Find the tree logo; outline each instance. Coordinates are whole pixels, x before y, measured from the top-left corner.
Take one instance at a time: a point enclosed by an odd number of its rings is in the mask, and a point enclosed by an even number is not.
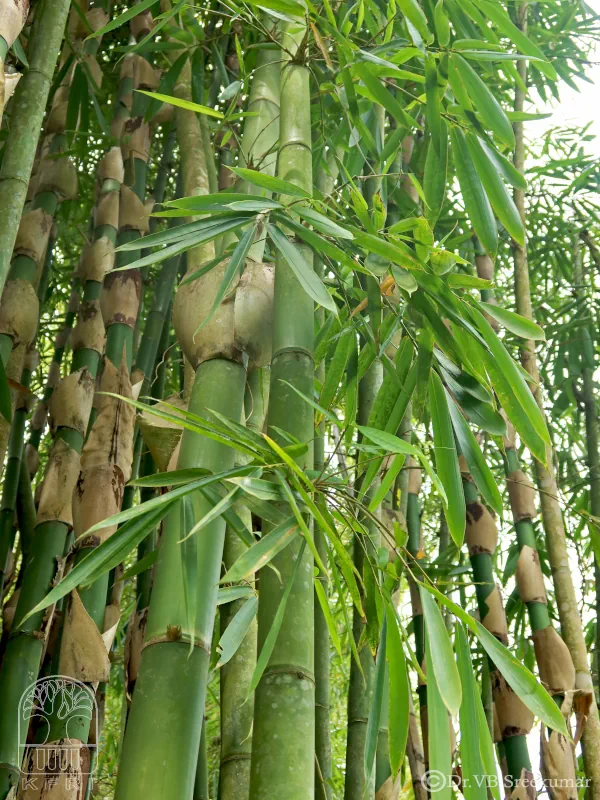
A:
[[[58,787],[63,786],[65,790],[84,789],[96,761],[92,754],[97,747],[98,735],[98,711],[94,690],[89,686],[67,676],[49,676],[37,680],[26,689],[19,702],[18,733],[20,749],[24,752],[21,775],[23,788],[38,791],[46,787]]]

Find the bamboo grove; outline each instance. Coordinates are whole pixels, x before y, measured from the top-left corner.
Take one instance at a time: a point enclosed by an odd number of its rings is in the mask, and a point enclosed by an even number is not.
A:
[[[590,154],[591,132],[561,125],[560,93],[587,80],[600,20],[583,0],[544,3],[531,0],[208,0],[199,6],[185,0],[0,0],[0,451],[2,463],[0,514],[0,798],[153,800],[448,800],[600,798],[600,434],[598,412],[599,162]]]

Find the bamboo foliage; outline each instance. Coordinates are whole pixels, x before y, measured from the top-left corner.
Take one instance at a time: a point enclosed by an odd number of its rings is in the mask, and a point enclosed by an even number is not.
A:
[[[401,797],[534,798],[533,728],[539,725],[540,770],[551,798],[574,800],[583,778],[596,779],[598,722],[587,650],[598,642],[597,531],[595,400],[595,275],[585,265],[597,265],[596,162],[577,147],[590,135],[562,130],[527,144],[531,97],[540,104],[583,76],[597,24],[587,7],[460,0],[337,5],[275,0],[262,4],[212,0],[202,8],[165,0],[116,3],[112,20],[105,2],[55,6],[39,0],[30,9],[0,9],[2,75],[22,74],[13,97],[4,95],[0,142],[0,406],[6,451],[0,525],[2,635],[0,647],[0,797],[117,798],[396,800]],[[35,679],[57,673],[97,698],[100,749],[86,708],[32,715],[26,741],[20,735],[20,699]],[[581,585],[564,571],[575,554],[583,571]],[[81,758],[75,770],[58,758],[67,745]],[[23,784],[37,762],[44,767],[35,786]]]

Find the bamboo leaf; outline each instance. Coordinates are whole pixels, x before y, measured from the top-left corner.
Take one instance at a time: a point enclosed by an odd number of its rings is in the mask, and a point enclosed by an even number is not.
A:
[[[189,56],[188,51],[181,53],[167,71],[162,74],[160,80],[158,88],[159,94],[168,95],[173,91],[179,76]],[[162,107],[162,102],[156,99],[152,99],[148,105],[145,115],[146,120],[151,120]],[[140,44],[138,44],[135,49],[140,51]]]
[[[545,334],[542,328],[535,323],[527,319],[516,313],[493,304],[482,301],[479,305],[484,308],[487,314],[495,319],[503,326],[519,337],[532,341],[540,340],[545,341]]]
[[[448,505],[445,509],[445,514],[451,536],[458,547],[462,546],[466,524],[466,510],[462,482],[450,414],[444,388],[439,377],[436,372],[432,371],[430,376],[429,387],[430,407],[433,429],[436,464],[436,470],[443,485],[448,499]]]
[[[454,716],[458,714],[462,700],[462,691],[460,678],[454,656],[452,646],[446,626],[440,610],[430,594],[421,587],[420,593],[422,603],[428,642],[430,647],[431,661],[428,665],[428,695],[434,677],[443,702],[450,714]]]
[[[465,458],[471,474],[479,491],[487,503],[501,517],[503,512],[502,498],[499,490],[480,448],[478,443],[456,404],[450,396],[448,400],[448,406],[455,434],[461,449],[462,454]]]
[[[427,685],[429,774],[433,779],[430,784],[430,795],[433,800],[450,800],[452,794],[451,790],[452,780],[452,761],[450,731],[450,721],[447,708],[443,700],[438,681],[434,678],[435,664],[432,651],[433,639],[435,635],[426,625],[425,645]],[[452,664],[456,667],[451,650],[450,657]],[[447,639],[447,632],[444,630]]]
[[[506,350],[504,346],[482,314],[473,307],[472,312],[489,351],[481,350],[484,354],[486,367],[499,398],[509,418],[527,445],[543,464],[546,460],[545,444],[550,445],[550,438],[544,418],[521,371]]]
[[[196,234],[200,234],[215,228],[237,221],[241,223],[249,221],[249,218],[240,216],[228,217],[224,216],[200,219],[180,225],[165,229],[130,242],[125,242],[117,248],[118,252],[133,250],[139,250],[142,246],[145,248],[178,242]]]
[[[307,11],[302,4],[293,0],[248,0],[249,3],[265,10],[278,12],[283,15],[283,20],[289,16],[294,17],[303,17]],[[277,13],[275,16],[279,16]]]
[[[433,37],[429,30],[426,15],[416,0],[398,0],[398,6],[404,15],[416,29],[427,44],[432,44]]]
[[[311,229],[301,224],[296,220],[292,218],[289,214],[285,215],[275,212],[271,217],[282,223],[283,227],[288,227],[308,244],[316,255],[321,257],[325,255],[334,260],[339,262],[350,269],[355,270],[359,270],[359,265],[343,250]]]
[[[408,736],[410,709],[410,689],[405,656],[400,634],[398,630],[396,616],[389,603],[386,607],[387,631],[387,646],[389,714],[389,752],[392,774],[395,779],[404,761]]]
[[[226,118],[222,113],[215,109],[186,100],[156,92],[152,92],[144,90],[136,89],[136,91],[158,101],[172,105],[180,108],[220,119]]]
[[[226,480],[227,483],[232,483],[238,486],[244,492],[260,499],[275,502],[281,502],[284,498],[279,486],[272,481],[268,481],[253,477],[234,477]]]
[[[232,507],[240,491],[240,487],[236,487],[217,502],[201,519],[194,523],[191,529],[183,538],[179,540],[180,545],[184,543],[209,524],[223,515],[225,511]]]
[[[467,146],[474,165],[488,197],[497,216],[508,232],[517,243],[523,246],[525,241],[525,230],[520,214],[500,175],[496,166],[483,149],[478,138],[472,134],[467,133]]]
[[[158,556],[158,551],[156,548],[139,560],[131,567],[123,572],[123,573],[116,583],[123,582],[148,570],[157,562]]]
[[[139,14],[157,4],[159,0],[141,0],[141,1],[118,16],[100,29],[90,34],[87,39],[100,37],[109,32],[116,29]]]
[[[422,458],[423,456],[419,449],[413,445],[396,436],[385,431],[381,431],[367,426],[357,426],[359,431],[366,437],[382,448],[389,452],[400,453],[411,456],[418,459]]]
[[[357,62],[352,66],[352,70],[360,79],[363,83],[372,99],[386,109],[390,115],[400,123],[409,127],[414,127],[415,122],[406,112],[391,92],[383,86],[379,79],[372,74],[366,63]],[[363,87],[359,84],[354,87],[358,93],[363,93]]]
[[[405,455],[399,454],[394,456],[391,466],[387,470],[377,489],[370,500],[368,508],[370,512],[375,512],[381,505],[388,494],[393,488],[396,478],[400,472],[405,462]]]
[[[509,159],[498,151],[495,147],[481,138],[479,138],[479,143],[485,152],[494,164],[502,177],[509,185],[527,191],[527,182],[525,178],[521,173]]]
[[[326,374],[326,378],[319,399],[319,404],[328,410],[338,391],[339,386],[350,356],[351,350],[354,345],[354,331],[351,329],[345,329],[339,337],[333,356],[327,367]]]
[[[451,288],[463,289],[464,288],[489,289],[493,288],[493,284],[491,281],[479,278],[480,277],[459,273],[448,274],[446,279],[448,284]]]
[[[479,694],[475,681],[475,674],[470,655],[468,641],[463,627],[459,622],[455,628],[455,644],[458,666],[462,687],[462,702],[460,708],[460,728],[461,732],[460,751],[464,782],[464,793],[466,800],[487,800],[487,781],[482,781],[483,767],[480,751],[477,702]]]
[[[351,230],[354,235],[355,242],[368,253],[373,253],[383,257],[404,268],[410,270],[422,270],[421,266],[408,248],[397,240],[393,243],[375,235],[367,233],[357,228],[352,227]]]
[[[497,252],[497,230],[495,218],[488,198],[471,158],[468,150],[464,133],[456,127],[450,126],[450,134],[455,161],[458,180],[462,191],[465,207],[480,240],[487,251],[492,255]]]
[[[369,784],[375,764],[375,760],[386,680],[386,662],[387,616],[383,623],[379,645],[376,658],[374,683],[365,739],[364,762],[364,769],[367,785]]]
[[[336,624],[331,611],[326,593],[321,580],[317,577],[314,584],[321,611],[326,622],[330,638],[340,658],[342,658],[342,648]]]
[[[337,306],[320,278],[306,261],[298,248],[277,228],[270,224],[266,225],[270,238],[292,270],[302,288],[317,304],[337,313]]]
[[[513,23],[505,9],[490,0],[480,0],[479,7],[484,14],[493,22],[496,24],[501,33],[509,38],[523,53],[540,59],[539,68],[551,81],[557,80],[556,70],[548,61],[544,54],[536,44]]]
[[[434,22],[436,33],[440,47],[444,48],[447,47],[450,41],[451,34],[449,21],[444,9],[444,0],[438,0],[434,9]]]
[[[277,177],[252,169],[237,167],[230,167],[231,171],[243,180],[253,185],[258,186],[275,194],[286,195],[307,199],[311,199],[311,194],[297,185]]]
[[[293,209],[299,216],[308,221],[318,230],[327,235],[348,240],[352,240],[354,237],[352,233],[318,212],[309,206],[297,205]]]
[[[486,783],[494,800],[501,800],[500,791],[498,781],[494,779],[498,772],[495,756],[495,750],[482,700],[480,695],[476,692],[477,729],[481,759],[485,775],[490,776]]]
[[[241,607],[227,626],[219,641],[218,647],[220,655],[216,668],[221,667],[230,661],[235,654],[242,643],[257,613],[258,607],[258,597],[250,597]]]
[[[428,147],[423,182],[426,202],[425,209],[425,217],[431,226],[435,225],[440,214],[445,198],[448,167],[448,131],[446,122],[442,118],[440,129],[440,152],[431,141]]]
[[[123,523],[166,505],[170,505],[173,501],[181,498],[201,488],[218,483],[228,477],[232,477],[240,474],[239,467],[233,469],[213,474],[185,484],[174,489],[169,492],[151,499],[139,505],[121,511],[97,523],[85,532],[79,538],[85,537],[92,533],[105,527]],[[248,468],[241,468],[245,472]]]
[[[254,594],[254,589],[250,586],[230,586],[228,587],[222,587],[218,589],[217,598],[217,606],[222,605],[246,597],[248,597]]]
[[[189,212],[199,213],[212,211],[241,210],[251,210],[238,207],[243,203],[254,203],[260,210],[279,209],[285,208],[279,203],[269,198],[248,193],[222,191],[215,193],[177,198],[166,202],[164,206],[185,210]]]
[[[422,594],[429,593],[445,606],[475,634],[489,657],[505,678],[507,682],[528,708],[548,726],[562,733],[567,737],[566,724],[559,708],[552,698],[526,667],[514,657],[502,643],[482,625],[459,606],[431,585],[420,583]]]
[[[223,577],[220,583],[233,583],[241,580],[256,572],[267,564],[294,539],[298,532],[296,521],[294,517],[290,517],[264,536],[255,544],[241,555]]]
[[[156,473],[131,480],[128,485],[139,487],[161,488],[168,486],[175,486],[188,483],[210,474],[210,471],[203,468],[187,468],[189,469],[174,470],[167,473]]]
[[[198,572],[199,568],[197,540],[185,535],[178,552],[183,586],[183,595],[187,626],[187,633],[190,634],[189,655],[193,652],[193,644],[198,610],[199,588]],[[179,526],[178,531],[185,533],[188,529],[193,524],[196,510],[192,504],[192,498],[188,495],[181,498],[179,502]]]
[[[435,57],[428,56],[425,67],[426,83],[426,114],[428,127],[431,133],[432,144],[439,160],[440,156],[441,158],[443,141],[442,136],[442,128],[445,124],[442,114],[440,91],[438,83],[438,74]]]
[[[515,145],[515,140],[513,128],[504,111],[490,90],[468,62],[457,53],[452,53],[450,58],[459,74],[469,93],[471,102],[483,121],[485,126],[494,132],[498,139],[513,150]]]
[[[159,508],[154,508],[151,512],[130,521],[118,529],[114,534],[92,550],[33,608],[26,615],[19,623],[18,627],[31,616],[55,603],[79,586],[93,581],[93,579],[109,571],[120,563],[128,553],[136,547],[160,521],[166,514],[172,504],[166,503]]]

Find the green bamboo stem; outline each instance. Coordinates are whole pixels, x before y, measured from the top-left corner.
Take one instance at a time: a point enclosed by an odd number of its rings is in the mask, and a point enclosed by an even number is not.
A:
[[[19,480],[24,449],[24,437],[28,411],[27,404],[24,397],[20,397],[10,428],[8,443],[8,455],[3,482],[2,497],[0,508],[0,598],[3,594],[6,568],[9,554],[13,544],[16,532],[14,525]],[[53,258],[54,239],[48,245],[37,291],[40,308],[45,300]],[[28,390],[39,358],[37,352],[30,346],[24,358],[24,366],[20,378],[20,384]]]
[[[19,252],[20,236],[16,238],[17,249],[13,258],[8,276],[10,280],[28,281],[37,291],[41,284],[41,302],[45,299],[46,287],[42,279],[47,264],[51,263],[53,248],[52,241],[53,221],[62,201],[76,195],[77,179],[76,170],[69,157],[64,155],[57,162],[56,158],[68,150],[68,139],[63,128],[63,118],[60,109],[64,109],[66,101],[62,91],[69,88],[73,71],[68,70],[54,97],[47,123],[48,128],[40,147],[41,154],[38,174],[35,178],[36,189],[29,207],[22,217],[21,223],[35,240],[39,251],[34,257]],[[32,341],[23,341],[11,352],[7,367],[8,376],[20,379],[26,349]],[[0,424],[0,464],[4,461],[9,432],[8,425]],[[82,54],[93,55],[98,49],[100,40],[94,39],[82,44]],[[64,43],[62,62],[70,51],[70,43]],[[22,301],[33,304],[33,297]],[[9,298],[4,297],[2,302],[10,302]],[[38,320],[40,300],[37,305]],[[37,211],[42,213],[41,217],[36,216]],[[44,254],[43,244],[45,240],[46,245]]]
[[[480,618],[483,624],[490,609],[488,602],[492,594],[497,591],[493,563],[493,555],[486,546],[487,542],[479,542],[475,535],[470,542],[469,554]],[[503,748],[507,759],[507,774],[515,782],[524,772],[531,775],[531,762],[528,751],[527,732],[508,736],[506,731],[501,731]],[[467,514],[477,522],[482,508],[476,486],[467,474],[463,473],[463,485]],[[508,641],[505,616],[502,611],[502,619],[495,630],[492,625],[489,630],[506,645]],[[488,659],[489,673],[494,674],[497,670],[492,661]],[[502,703],[502,697],[498,697],[498,702]],[[521,741],[508,741],[516,738]]]
[[[165,521],[150,604],[145,643],[124,740],[122,760],[115,796],[120,800],[139,797],[140,791],[148,798],[162,798],[166,792],[179,797],[192,797],[202,727],[210,651],[216,606],[216,595],[224,544],[225,524],[221,518],[208,525],[201,535],[190,540],[184,546],[181,542],[192,522],[212,508],[207,499],[201,496],[193,499],[187,520],[183,505],[169,513]],[[244,367],[236,362],[216,357],[199,364],[189,402],[190,411],[205,417],[210,409],[217,409],[237,421],[241,418],[246,376]],[[182,161],[183,190],[186,195],[207,193],[209,186],[201,129],[196,114],[177,108],[176,121]],[[234,450],[184,430],[177,467],[201,466],[213,471],[225,469],[233,465]],[[187,255],[188,271],[193,271],[214,257],[214,245],[210,243],[196,248]],[[188,61],[183,67],[174,90],[178,97],[191,101],[191,66]],[[177,733],[173,736],[172,715],[178,718]],[[190,602],[196,613],[188,613]],[[160,694],[162,702],[157,705],[156,700]]]
[[[126,315],[133,310],[128,303],[127,292],[125,287],[125,304],[121,309],[116,301],[112,308],[112,316],[106,322],[106,359],[110,360],[116,369],[120,368],[123,358],[128,373],[132,366],[135,329],[138,318],[137,313],[134,320]],[[85,609],[102,634],[104,623],[109,577],[107,572],[87,588],[78,587],[79,595]],[[142,202],[145,198],[148,154],[139,157],[133,152],[125,161],[125,183]],[[57,714],[50,719],[51,741],[71,737],[73,729],[77,729],[78,737],[83,743],[88,741],[90,720],[84,715],[73,715],[66,720],[61,720]],[[141,276],[139,270],[129,270],[119,273],[109,273],[105,279],[103,289],[105,296],[109,295],[113,286],[113,279],[122,280],[124,285],[130,283],[136,288],[138,303],[141,292]],[[143,118],[148,101],[144,95],[135,92],[132,102],[130,131],[143,124]],[[100,542],[93,537],[88,537],[76,551],[74,560],[75,564],[80,563]],[[139,238],[142,229],[120,228],[116,238],[117,245]],[[120,267],[126,266],[140,257],[140,250],[117,252],[116,265]],[[123,432],[119,430],[120,438],[118,448],[125,452],[131,447],[132,457],[141,455],[141,438],[139,452],[135,455],[134,442],[125,441]],[[109,464],[113,455],[112,448],[109,443],[106,459]],[[126,125],[123,129],[125,136],[128,130]],[[127,502],[133,500],[132,493]]]
[[[39,523],[35,530],[32,558],[24,567],[24,577],[16,609],[12,635],[8,643],[0,676],[0,701],[3,711],[0,724],[0,799],[5,800],[12,785],[18,780],[22,757],[22,749],[17,733],[18,703],[26,688],[36,679],[44,647],[44,636],[38,633],[42,629],[45,613],[40,611],[23,622],[23,618],[48,592],[56,576],[56,564],[63,556],[68,527],[63,521]],[[64,442],[77,452],[81,451],[83,436],[76,430],[69,428],[58,428],[55,442]],[[91,375],[95,376],[99,359],[95,351],[87,351],[87,358],[82,357]]]
[[[249,168],[253,168],[269,175],[275,175],[280,125],[280,52],[263,49],[259,51],[248,104],[248,113],[255,115],[246,119],[240,150],[240,165]],[[265,243],[264,237],[259,237],[253,244],[247,256],[257,262],[262,260]],[[263,194],[268,197],[269,192],[250,185],[243,181],[239,181],[236,186],[236,191]],[[237,241],[234,234],[224,234],[222,244],[223,248]]]
[[[155,371],[156,377],[151,386],[151,396],[156,399],[162,399],[164,395],[164,389],[166,377],[166,366],[165,355],[170,341],[170,314],[167,313],[164,323],[162,335],[158,346],[157,363]],[[138,599],[138,609],[143,609],[148,607],[150,599],[153,575],[153,570],[147,570],[137,576],[136,591]],[[154,530],[138,547],[138,561],[155,549],[158,542],[158,531]],[[141,476],[148,475],[156,472],[156,466],[150,452],[145,452],[142,457]],[[155,495],[155,491],[148,488],[142,488],[140,494],[140,501],[145,502]]]
[[[421,527],[421,504],[419,498],[421,479],[419,467],[411,460],[408,465],[407,500],[407,508],[406,517],[408,537],[407,544],[407,550],[413,561],[415,573],[418,577],[420,570],[418,565],[423,565],[424,554]],[[418,664],[423,668],[425,656],[425,642],[424,619],[418,586],[409,576],[409,585],[412,611],[413,633],[415,645],[415,654]],[[427,695],[427,686],[419,680],[417,688],[422,735],[424,762],[427,770],[429,761],[428,754]]]
[[[257,623],[254,619],[235,655],[220,669],[220,719],[221,741],[219,786],[219,800],[248,799],[250,786],[250,767],[254,703],[249,691],[257,657]],[[245,395],[244,410],[246,426],[258,433],[263,433],[268,403],[269,381],[269,368],[253,369],[248,375]],[[229,569],[248,547],[229,527],[226,532],[223,560],[225,570]],[[222,634],[245,601],[241,600],[220,606],[220,630]],[[252,526],[252,514],[241,504],[237,512],[250,530]]]
[[[30,67],[18,84],[13,102],[9,134],[5,144],[2,165],[0,171],[0,291],[4,285],[8,275],[13,249],[25,200],[48,96],[70,5],[70,0],[41,0],[37,7],[29,43]]]
[[[375,673],[375,662],[370,643],[364,639],[365,619],[355,608],[353,612],[353,636],[358,648],[362,673],[354,659],[351,663],[348,697],[348,716],[346,754],[346,769],[344,795],[345,800],[359,800],[375,797],[375,771],[371,772],[370,782],[365,781],[365,752],[368,721],[372,703]],[[354,534],[354,564],[365,585],[364,595],[376,591],[368,558],[374,555],[381,536],[379,530],[372,521],[362,521],[366,529],[366,534]],[[359,384],[358,423],[362,425],[368,424],[369,416],[383,377],[382,364],[376,360]],[[364,497],[367,504],[377,486],[375,482]]]
[[[44,257],[39,263],[32,257],[18,253],[12,260],[8,278],[12,281],[20,281],[30,283],[36,293],[21,302],[31,304],[36,303],[36,298],[44,270],[49,261]],[[26,350],[32,344],[32,340],[15,342],[6,334],[1,334],[0,339],[10,341],[10,345],[2,348],[2,355],[6,357],[5,366],[8,377],[20,382]],[[40,209],[45,215],[47,224],[51,225],[60,201],[59,195],[52,191],[43,191],[36,194],[33,199],[32,206],[33,211]],[[3,418],[0,422],[0,465],[4,462],[5,455],[10,434],[11,427]],[[50,156],[61,152],[65,144],[64,136],[55,135],[49,147]],[[12,392],[12,405],[14,410],[16,400],[16,392]],[[39,320],[39,298],[34,308]],[[4,295],[2,302],[11,303],[10,299]],[[45,290],[42,284],[42,289],[45,296]],[[49,240],[46,252],[50,244]]]
[[[587,322],[579,328],[583,341],[583,351],[582,388],[581,399],[584,409],[586,436],[586,455],[589,473],[590,512],[595,517],[600,518],[600,428],[598,422],[596,394],[594,375],[596,361],[593,334],[590,326]],[[589,306],[589,300],[587,296],[588,285],[583,265],[583,258],[578,238],[575,238],[573,258],[573,278],[578,305],[582,316],[586,316]],[[600,615],[600,605],[597,600],[600,584],[600,568],[597,558],[594,556],[594,569],[596,588],[596,616]],[[596,627],[595,655],[597,664],[600,654],[600,627]]]
[[[560,501],[560,492],[554,468],[553,448],[548,447],[545,465],[534,459],[535,476],[538,488],[549,563],[551,568],[562,637],[569,650],[576,672],[577,688],[587,693],[591,698],[591,705],[582,739],[585,773],[591,780],[595,792],[600,791],[600,722],[592,679],[587,647],[569,560],[566,532]],[[531,321],[533,314],[526,246],[513,245],[516,311]],[[535,342],[524,342],[521,352],[522,364],[532,377],[533,394],[540,408],[544,414],[544,400],[535,351]],[[526,154],[524,123],[517,121],[514,125],[516,144],[514,162],[518,170],[524,173]],[[522,189],[514,188],[514,199],[522,220],[526,225],[526,206],[525,193]],[[528,1],[522,0],[518,6],[518,25],[527,34]],[[515,90],[515,112],[523,111],[526,103],[526,92],[518,85]],[[521,61],[517,66],[522,80],[527,83],[527,61]]]
[[[30,435],[26,447],[26,454],[31,478],[35,477],[39,464],[38,450],[46,428],[48,416],[48,407],[55,387],[60,377],[60,370],[66,347],[76,319],[78,310],[80,289],[78,279],[73,279],[71,286],[71,292],[63,327],[56,337],[54,346],[54,350],[43,394],[34,411],[30,424]]]
[[[18,779],[22,758],[22,749],[17,733],[19,700],[25,690],[37,678],[47,633],[44,629],[45,612],[40,612],[23,621],[28,612],[44,598],[56,578],[57,565],[63,558],[70,526],[63,516],[54,520],[41,519],[36,526],[29,560],[23,565],[23,580],[15,614],[15,621],[0,674],[0,695],[3,711],[0,728],[0,798],[5,799],[12,784]],[[100,359],[97,342],[87,342],[83,336],[80,346],[75,349],[71,367],[72,372],[83,369],[82,378],[87,375],[93,380],[96,376]],[[85,433],[74,427],[58,425],[52,449],[67,446],[67,452],[81,453]],[[89,278],[84,284],[82,314],[88,304],[91,313],[93,303],[99,299],[102,284]],[[101,225],[94,232],[95,239],[106,237],[114,243],[117,232],[111,225]],[[119,189],[119,184],[111,178],[105,180],[101,188],[100,198]],[[66,487],[69,496],[73,488]],[[117,115],[121,109],[117,102]]]
[[[318,599],[315,594],[314,605],[315,722],[315,797],[319,800],[330,800],[333,792],[331,781],[333,773],[330,722],[330,677],[329,673],[330,661],[330,640],[328,627]],[[325,165],[319,171],[317,178],[317,187],[324,197],[329,195],[333,189],[339,168],[338,163],[332,154]],[[325,423],[322,419],[317,428],[317,434],[314,441],[314,470],[321,473],[325,467]],[[324,564],[327,558],[327,546],[324,533],[318,527],[315,531],[315,546]],[[325,360],[323,359],[317,368],[316,379],[323,385],[325,378]],[[315,313],[317,325],[321,327],[325,321],[325,314],[323,308],[318,308]],[[315,580],[320,580],[326,597],[328,592],[328,583],[327,576],[320,573]],[[323,278],[324,263],[317,257],[314,264],[315,271]],[[335,155],[341,158],[342,154],[340,150]]]
[[[314,637],[315,695],[315,799],[320,800],[329,800],[332,796],[332,756],[330,730],[330,678],[329,674],[330,660],[329,656],[330,638],[326,619],[316,596],[314,602]],[[325,466],[325,425],[322,421],[318,427],[314,447],[314,470],[321,473]],[[315,546],[324,564],[327,558],[327,546],[324,535],[321,531],[315,531]],[[317,369],[316,376],[322,385],[325,377],[325,365],[323,360]],[[321,581],[326,598],[328,591],[328,583],[327,576],[320,573],[315,579]],[[321,312],[321,323],[323,317]]]
[[[179,543],[186,531],[182,526],[181,508],[177,507],[166,516],[150,605],[145,644],[125,735],[115,798],[119,800],[137,799],[142,795],[150,800],[162,800],[166,794],[178,797],[192,796],[202,724],[216,597],[225,532],[225,522],[219,519],[210,524],[195,538],[190,552]],[[236,421],[241,417],[245,377],[242,365],[222,359],[213,359],[202,363],[198,368],[189,407],[191,412],[205,416],[212,407]],[[234,450],[184,430],[177,468],[203,467],[212,471],[227,469],[233,465]],[[195,594],[195,619],[188,619],[183,576],[191,569],[198,577],[186,592]],[[194,498],[193,516],[197,519],[210,509],[210,503],[203,497]],[[175,717],[178,724],[174,729],[171,722]]]
[[[17,490],[16,511],[21,544],[21,548],[24,562],[29,559],[35,525],[36,517],[36,511],[29,473],[25,460],[21,459],[19,480]],[[18,580],[22,580],[23,572],[21,572]]]
[[[365,756],[367,725],[372,703],[375,660],[372,652],[373,642],[364,640],[365,620],[354,607],[353,612],[353,634],[359,653],[361,669],[353,658],[350,667],[350,683],[348,697],[348,721],[346,751],[346,769],[344,795],[345,800],[362,800],[374,797],[376,786],[376,771],[372,770],[367,784],[365,773]],[[353,558],[356,569],[363,577],[365,601],[369,602],[369,595],[377,591],[369,561],[375,554],[381,540],[381,532],[372,519],[364,520],[365,533],[354,533]],[[360,382],[358,392],[358,424],[368,425],[372,407],[383,380],[383,364],[377,359]],[[361,276],[361,284],[368,297],[368,324],[376,341],[379,337],[382,315],[382,311],[378,281],[374,278]],[[381,177],[370,177],[365,180],[363,193],[368,206],[372,209],[374,199],[381,189]],[[385,115],[383,107],[375,105],[373,119],[375,139],[382,143]],[[368,505],[379,484],[375,480],[365,496],[365,501]],[[371,598],[370,606],[374,609],[375,599]]]
[[[8,455],[3,482],[0,510],[0,598],[3,594],[9,553],[12,549],[16,531],[14,526],[21,462],[24,446],[24,435],[28,412],[26,402],[22,399],[13,416],[8,445]],[[35,367],[37,353],[34,351],[29,357],[21,376],[21,384],[28,390]]]
[[[252,745],[253,697],[248,695],[257,656],[257,627],[255,619],[232,659],[220,668],[220,718],[221,740],[219,794],[220,800],[247,799],[249,795],[250,779],[250,762]],[[223,558],[226,569],[248,548],[234,532],[227,530]],[[245,601],[241,600],[223,605],[220,610],[220,629],[223,633]],[[237,513],[250,528],[252,524],[251,512],[240,506]]]
[[[210,800],[209,787],[209,781],[208,758],[206,736],[206,719],[203,720],[198,760],[195,779],[193,796],[192,800]]]
[[[299,537],[273,559],[280,576],[270,569],[261,570],[258,618],[258,648],[262,649],[285,589],[290,591],[281,630],[256,691],[250,793],[251,800],[310,798],[314,795],[314,592],[312,583],[313,559],[308,548],[302,548]],[[314,313],[313,301],[302,289],[286,261],[279,256],[276,262],[271,390],[268,415],[269,435],[281,441],[278,429],[286,430],[301,442],[311,444],[314,433],[313,410],[288,386],[288,382],[309,397],[314,390],[314,363],[313,359]],[[281,77],[281,117],[278,176],[312,192],[312,180],[309,71],[299,50],[306,29],[299,20],[284,27],[282,42],[287,52],[296,55],[293,60],[284,56]],[[313,453],[312,448],[298,461],[302,469],[313,467]],[[299,558],[297,580],[287,588]],[[304,256],[310,264],[313,255],[304,247]]]
[[[247,697],[256,663],[256,622],[254,620],[236,654],[220,670],[221,737],[219,800],[247,800],[250,789],[250,762],[252,743],[253,701]],[[245,124],[241,143],[242,163],[249,166],[255,164],[261,171],[271,175],[275,172],[276,150],[279,134],[279,92],[280,72],[279,55],[276,51],[260,50],[258,57],[248,104],[248,111],[258,116],[249,116]],[[245,404],[246,425],[262,434],[267,411],[269,368],[255,368],[248,374]],[[228,570],[247,548],[234,531],[227,529],[223,556],[224,568]],[[222,634],[245,601],[240,600],[222,606],[220,616]],[[252,245],[249,255],[254,261],[262,261],[265,243],[264,238],[260,238]],[[251,513],[240,507],[239,512],[251,528]],[[249,192],[250,187],[244,184],[236,189]]]

